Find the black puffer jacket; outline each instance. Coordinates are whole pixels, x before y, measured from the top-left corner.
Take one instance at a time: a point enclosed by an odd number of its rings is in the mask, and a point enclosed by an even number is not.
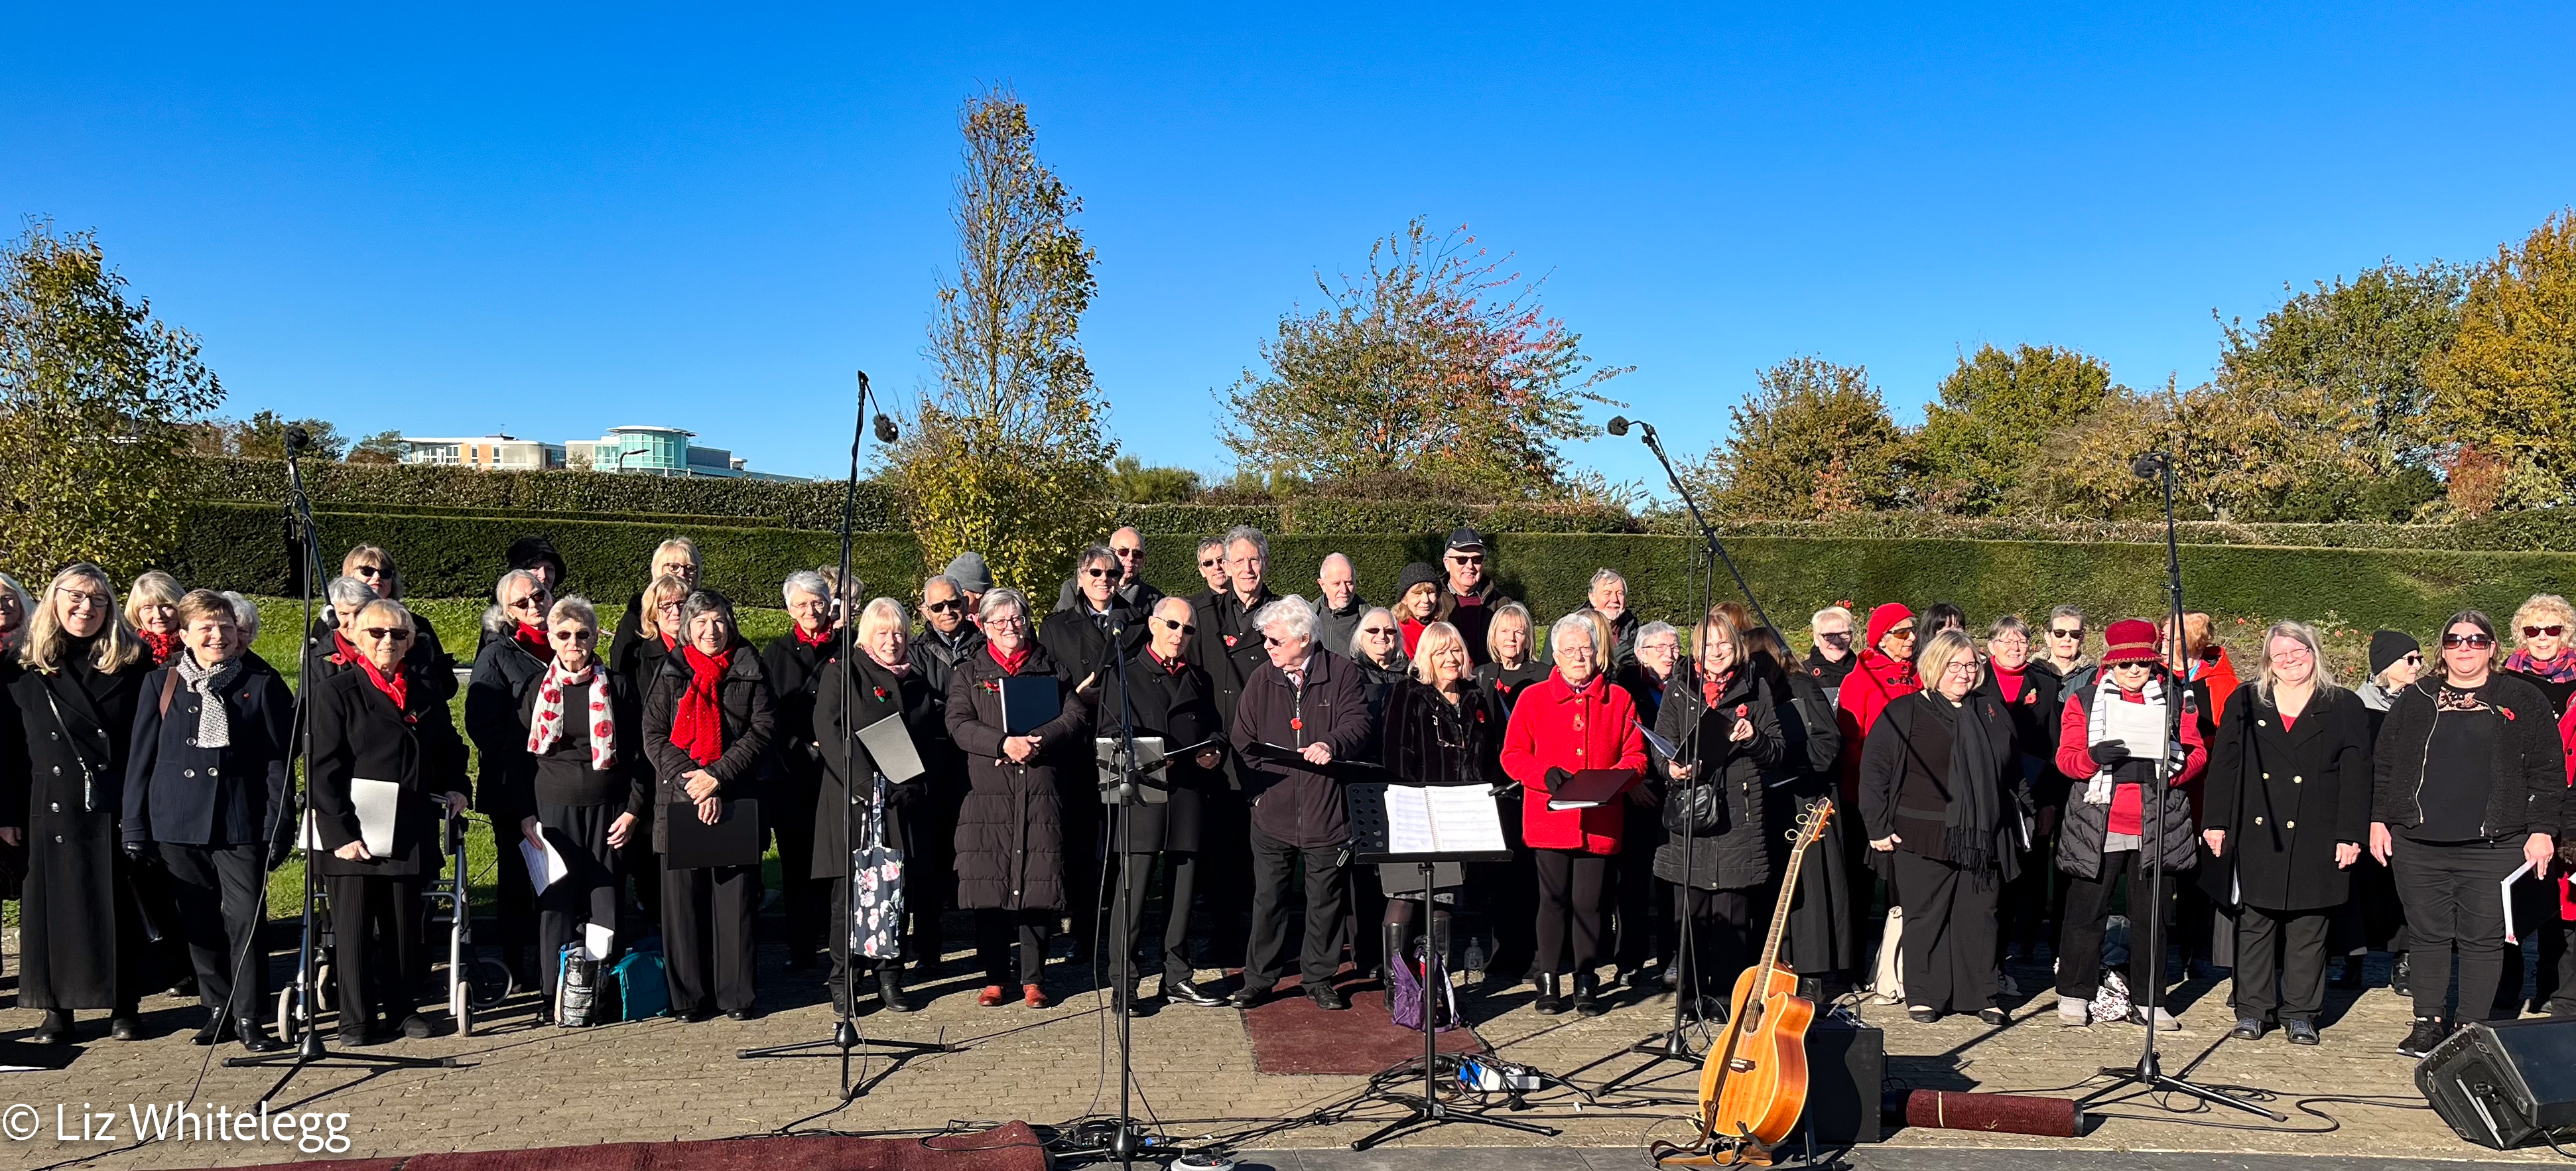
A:
[[[745,798],[766,799],[765,784],[772,766],[777,724],[775,699],[762,661],[747,645],[736,643],[717,687],[722,729],[723,752],[715,763],[703,767],[720,782],[717,794],[729,816],[733,802]],[[702,767],[672,740],[678,704],[695,675],[684,650],[664,656],[662,669],[648,688],[644,714],[644,747],[657,778],[653,841],[656,852],[667,853],[667,820],[675,804],[688,804],[684,774]]]
[[[1040,645],[1031,644],[1018,676],[1056,679],[1062,713],[1033,732],[1040,749],[1026,765],[1010,762],[1002,751],[1005,729],[999,683],[1007,674],[987,649],[957,661],[950,680],[945,716],[951,738],[966,756],[968,788],[956,828],[957,905],[962,909],[1061,909],[1065,908],[1063,806],[1058,773],[1064,770],[1090,770],[1089,709],[1074,687],[1077,680]]]
[[[2517,839],[2532,833],[2559,834],[2568,785],[2564,753],[2556,734],[2556,715],[2545,696],[2527,681],[2497,670],[2474,693],[2477,700],[2505,716],[2496,739],[2496,753],[2482,828],[2490,840]],[[2436,711],[2437,699],[2444,684],[2436,672],[2399,691],[2376,742],[2373,819],[2397,828],[2422,825],[2425,803],[2443,798],[2443,776],[2427,774],[2429,746],[2438,721],[2479,714]]]
[[[1768,883],[1773,872],[1767,829],[1770,822],[1765,776],[1783,761],[1783,740],[1774,695],[1758,670],[1739,668],[1731,672],[1716,704],[1707,703],[1699,685],[1678,673],[1660,708],[1656,732],[1674,745],[1685,761],[1697,761],[1690,781],[1672,780],[1665,800],[1667,812],[1676,816],[1693,805],[1695,792],[1717,785],[1721,799],[1713,809],[1723,817],[1719,825],[1675,832],[1667,817],[1667,840],[1655,851],[1654,870],[1659,879],[1704,890],[1743,889]],[[1739,743],[1728,738],[1739,717],[1753,724],[1753,737]]]

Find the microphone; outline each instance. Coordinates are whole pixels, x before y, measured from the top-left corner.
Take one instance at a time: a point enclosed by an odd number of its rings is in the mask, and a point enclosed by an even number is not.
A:
[[[1630,429],[1630,422],[1625,416],[1613,416],[1608,422],[1606,426],[1607,433],[1612,436],[1624,437]]]
[[[284,429],[283,438],[285,450],[289,455],[302,454],[310,447],[310,435],[307,429],[299,425],[289,425]]]
[[[893,443],[898,440],[899,434],[896,424],[889,416],[881,412],[874,416],[874,434],[882,443]]]
[[[2141,479],[2153,480],[2159,476],[2169,459],[2166,453],[2159,451],[2149,451],[2135,458],[2130,466],[2133,475]]]

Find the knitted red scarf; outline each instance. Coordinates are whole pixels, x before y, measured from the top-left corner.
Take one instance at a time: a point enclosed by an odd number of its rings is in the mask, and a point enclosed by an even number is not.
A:
[[[543,660],[551,659],[552,654],[546,633],[537,627],[525,622],[516,622],[513,639],[533,656]]]
[[[995,644],[988,641],[987,646],[988,653],[992,660],[1004,670],[1005,674],[1016,676],[1031,654],[1031,644],[1024,643],[1015,651],[1006,656]]]
[[[691,759],[702,766],[714,764],[723,754],[722,715],[718,695],[718,684],[729,667],[732,649],[718,656],[707,656],[692,644],[681,649],[693,674],[688,687],[678,702],[671,735],[672,743],[687,752]]]
[[[165,665],[180,646],[179,637],[174,633],[158,633],[139,629],[137,633],[141,641],[146,644],[152,654],[154,666]]]
[[[810,634],[800,625],[791,628],[798,643],[805,646],[818,648],[826,646],[833,642],[835,632],[828,627],[819,633]]]

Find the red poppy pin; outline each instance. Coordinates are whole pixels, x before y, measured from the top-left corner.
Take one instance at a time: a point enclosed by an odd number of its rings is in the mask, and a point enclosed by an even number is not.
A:
[[[1291,724],[1292,731],[1302,731],[1302,718],[1292,717]]]
[[[1234,635],[1225,635],[1224,640],[1225,644],[1230,648],[1234,647],[1237,643],[1238,636]]]
[[[886,701],[888,697],[887,691],[881,686],[872,688],[874,697],[877,701],[882,702]]]
[[[1735,710],[1736,716],[1740,719],[1747,718],[1749,710],[1747,705],[1739,704]]]

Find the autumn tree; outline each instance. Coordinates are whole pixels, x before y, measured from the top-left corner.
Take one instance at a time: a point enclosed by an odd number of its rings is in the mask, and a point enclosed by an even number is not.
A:
[[[1116,452],[1101,427],[1107,406],[1097,391],[1077,333],[1094,292],[1093,252],[1071,220],[1082,204],[1039,158],[1029,109],[1010,89],[998,86],[965,101],[958,119],[964,149],[950,216],[959,242],[956,270],[939,283],[925,354],[938,373],[886,469],[906,496],[908,514],[926,561],[936,567],[966,548],[981,552],[1001,583],[1051,583],[1072,551],[1100,530],[1109,460]]]
[[[2533,231],[2518,247],[2506,246],[2472,274],[2456,335],[2425,369],[2434,423],[2445,441],[2477,453],[2470,461],[2488,507],[2511,508],[2557,505],[2576,499],[2576,211],[2562,210]]]
[[[2373,477],[2391,477],[2432,464],[2438,444],[2427,414],[2431,392],[2425,378],[2427,365],[2447,347],[2459,325],[2465,274],[2455,266],[2434,262],[2415,269],[2385,262],[2350,279],[2316,283],[2311,291],[2296,293],[2250,328],[2239,321],[2226,322],[2218,379],[2222,385],[2303,387],[2321,390],[2329,400],[2360,415],[2355,454]]]
[[[1730,410],[1732,434],[1684,473],[1711,489],[1713,507],[1730,517],[1752,519],[1809,519],[1847,512],[1889,508],[1900,504],[1907,467],[1907,437],[1890,417],[1878,388],[1871,384],[1865,367],[1839,366],[1814,355],[1789,359],[1757,375],[1757,389]]]
[[[387,430],[364,437],[350,447],[344,462],[355,464],[390,465],[401,463],[408,449],[398,430]],[[586,462],[588,457],[586,453],[581,458]]]
[[[2099,407],[2111,393],[2110,368],[2098,359],[2071,349],[2023,344],[2010,351],[1982,344],[1973,355],[1965,356],[1940,384],[1915,441],[1920,466],[1917,494],[1927,506],[1943,511],[1977,514],[1993,513],[2011,498],[2036,452],[2038,437],[2075,422]]]
[[[1316,282],[1324,303],[1312,312],[1291,311],[1260,349],[1266,370],[1249,371],[1217,396],[1226,420],[1219,435],[1241,466],[1271,479],[1342,480],[1395,473],[1532,497],[1552,493],[1566,472],[1557,443],[1592,433],[1580,415],[1585,405],[1617,405],[1596,388],[1631,368],[1598,366],[1583,350],[1581,336],[1547,313],[1538,298],[1542,282],[1510,269],[1510,257],[1492,257],[1463,230],[1441,237],[1420,218],[1373,244],[1364,272]]]
[[[0,511],[0,563],[30,580],[42,580],[68,561],[90,559],[121,578],[150,566],[176,546],[184,517],[186,424],[222,402],[221,383],[201,362],[197,337],[155,318],[148,299],[130,293],[127,280],[108,264],[93,232],[58,234],[50,222],[38,220],[0,253]]]
[[[1112,499],[1127,504],[1183,503],[1197,497],[1203,488],[1200,474],[1186,468],[1145,465],[1140,458],[1132,455],[1120,455],[1113,463],[1108,479]]]

